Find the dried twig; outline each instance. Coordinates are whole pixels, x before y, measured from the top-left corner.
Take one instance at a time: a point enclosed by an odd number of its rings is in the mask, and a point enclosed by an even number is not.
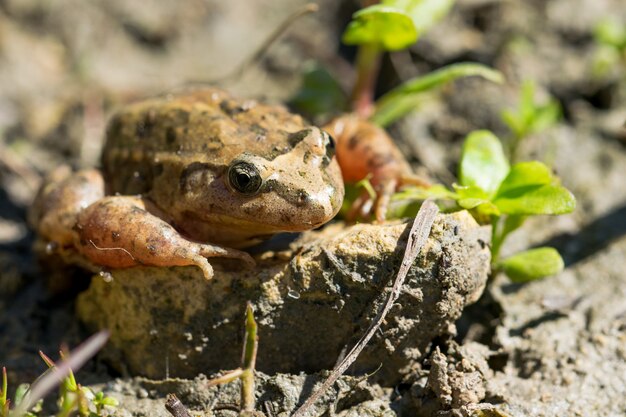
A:
[[[399,296],[406,276],[411,266],[422,248],[426,242],[435,219],[439,211],[437,205],[430,200],[426,200],[423,204],[414,220],[407,242],[403,259],[397,275],[388,298],[383,308],[374,319],[365,333],[357,343],[341,362],[334,369],[319,389],[310,396],[300,408],[296,410],[292,417],[303,417],[311,406],[317,401],[348,368],[357,358],[374,334],[380,327],[391,308]]]
[[[166,400],[165,407],[168,412],[174,417],[191,417],[191,416],[187,409],[177,397],[175,394],[171,393],[167,395]]]
[[[186,84],[212,84],[223,85],[235,80],[239,80],[254,64],[259,62],[278,38],[284,34],[298,19],[308,14],[318,12],[319,6],[315,3],[308,3],[293,12],[282,21],[277,28],[272,31],[272,32],[255,51],[242,62],[231,72],[221,77],[210,80],[195,80]]]

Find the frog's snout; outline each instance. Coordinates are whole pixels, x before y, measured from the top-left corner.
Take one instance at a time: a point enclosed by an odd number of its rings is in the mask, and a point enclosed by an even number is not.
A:
[[[333,218],[338,212],[343,200],[343,187],[337,188],[329,185],[329,186],[317,193],[305,193],[302,197],[303,216],[307,217],[307,223],[312,227],[320,226]]]

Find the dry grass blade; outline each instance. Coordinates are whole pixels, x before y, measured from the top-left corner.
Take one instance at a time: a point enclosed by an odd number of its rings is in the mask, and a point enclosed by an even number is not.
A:
[[[317,401],[348,368],[357,358],[374,334],[380,327],[386,316],[399,296],[405,279],[411,266],[422,248],[426,242],[435,219],[439,211],[435,203],[430,200],[426,200],[422,205],[413,222],[409,235],[403,259],[390,293],[388,298],[383,308],[374,319],[365,333],[343,360],[336,366],[320,388],[310,396],[302,406],[296,410],[292,417],[303,417],[311,406]]]
[[[9,415],[9,417],[21,417],[41,399],[45,397],[48,393],[61,383],[64,378],[73,370],[78,369],[98,352],[105,344],[109,337],[109,331],[100,331],[89,338],[70,353],[67,359],[59,362],[39,379],[32,384],[28,392],[23,399]]]

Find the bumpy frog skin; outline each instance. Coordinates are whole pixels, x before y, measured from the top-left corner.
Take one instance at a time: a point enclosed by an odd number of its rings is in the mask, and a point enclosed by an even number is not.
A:
[[[85,170],[73,173],[65,167],[52,172],[35,201],[32,219],[41,237],[64,250],[75,250],[97,265],[120,268],[144,264],[162,266],[197,265],[208,280],[213,273],[207,257],[233,257],[252,264],[252,258],[247,253],[234,249],[250,246],[278,232],[308,230],[324,224],[337,213],[343,200],[344,188],[332,138],[320,129],[305,125],[299,116],[291,114],[282,107],[234,99],[222,90],[207,89],[144,101],[127,107],[113,117],[109,125],[102,157],[102,170]]]

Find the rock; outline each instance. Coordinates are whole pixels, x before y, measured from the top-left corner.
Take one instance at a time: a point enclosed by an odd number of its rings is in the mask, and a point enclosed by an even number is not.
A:
[[[266,372],[310,373],[332,368],[343,349],[351,347],[362,334],[385,301],[404,252],[408,228],[406,222],[380,225],[362,224],[348,227],[335,224],[319,232],[309,232],[291,245],[292,256],[266,253],[257,256],[258,266],[253,270],[233,270],[232,265],[214,263],[215,277],[207,283],[199,270],[192,267],[165,269],[145,267],[111,271],[111,276],[94,278],[88,290],[80,295],[77,304],[78,315],[92,330],[106,328],[112,332],[106,354],[115,368],[151,378],[187,377],[239,367],[243,333],[243,314],[247,300],[252,303],[259,326],[259,346],[257,369]],[[427,243],[407,276],[403,292],[381,328],[349,371],[356,374],[376,371],[372,379],[385,384],[395,384],[415,372],[434,338],[454,332],[454,321],[459,317],[464,306],[478,299],[484,288],[489,270],[489,229],[477,225],[467,212],[438,216]]]

